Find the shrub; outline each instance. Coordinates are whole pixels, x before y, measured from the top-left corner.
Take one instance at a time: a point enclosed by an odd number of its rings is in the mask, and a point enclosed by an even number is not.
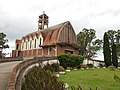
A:
[[[47,65],[44,66],[44,69],[47,70],[51,71],[52,73],[55,72],[59,72],[59,64],[58,63],[54,63],[50,65],[48,62]]]
[[[64,67],[63,66],[59,66],[59,71],[63,71],[61,72],[65,71]]]
[[[87,64],[88,69],[89,68],[92,68],[93,66],[93,64]]]
[[[74,68],[75,67],[80,68],[80,63],[82,63],[84,59],[83,56],[71,54],[64,54],[59,56],[58,55],[58,59],[59,61],[61,66],[63,66],[66,70],[67,67],[71,67]]]
[[[46,64],[46,66],[45,64],[43,68],[48,71],[53,72],[53,69],[49,63]]]
[[[45,69],[40,66],[36,67],[38,66],[33,67],[30,71],[29,70],[25,77],[25,80],[23,84],[22,90],[64,90],[63,87],[63,82],[59,81],[59,80],[56,76],[51,73],[47,72]]]
[[[99,64],[99,66],[101,69],[104,65],[103,64]]]
[[[69,65],[70,54],[64,54],[59,56],[58,55],[58,59],[59,61],[61,66],[62,66],[66,69]]]
[[[50,66],[53,68],[53,72],[59,72],[59,64],[58,63],[54,63]]]
[[[86,69],[87,67],[88,66],[84,64],[80,64],[80,68],[82,68]]]
[[[80,64],[82,63],[84,59],[83,56],[71,54],[70,57],[71,62],[70,65],[71,63],[70,67],[74,68],[75,67],[80,68]]]
[[[69,67],[65,68],[68,70],[72,70],[74,68]]]

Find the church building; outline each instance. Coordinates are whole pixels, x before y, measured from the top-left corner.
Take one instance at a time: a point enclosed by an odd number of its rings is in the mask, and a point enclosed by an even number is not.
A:
[[[15,45],[16,43],[16,49],[12,51],[12,57],[24,57],[39,56],[37,57],[46,56],[56,56],[67,53],[75,54],[79,54],[78,53],[77,38],[74,30],[70,22],[68,21],[64,22],[54,26],[50,27],[48,27],[49,19],[49,18],[44,12],[43,14],[39,16],[38,25],[38,31],[31,33],[30,33],[25,36],[24,36],[20,39],[16,39]]]

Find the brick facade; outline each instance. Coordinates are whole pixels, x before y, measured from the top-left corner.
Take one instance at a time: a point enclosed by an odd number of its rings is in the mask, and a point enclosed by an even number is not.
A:
[[[16,43],[16,49],[12,51],[12,57],[18,57],[35,56],[57,56],[61,54],[67,53],[78,54],[78,51],[76,43],[77,43],[77,38],[74,30],[70,22],[68,21],[51,27],[45,28],[47,29],[40,30],[36,32],[34,32],[22,37],[22,39],[18,40],[17,38]]]
[[[63,46],[57,45],[57,56],[61,54],[64,54],[65,52],[65,50],[72,51],[73,51],[73,54],[78,54],[79,53],[77,48],[75,48],[69,45],[65,45]]]

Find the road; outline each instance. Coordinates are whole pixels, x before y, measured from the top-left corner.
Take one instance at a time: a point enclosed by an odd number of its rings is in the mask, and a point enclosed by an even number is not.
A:
[[[17,64],[21,62],[22,61],[13,61],[15,62],[10,62],[0,63],[0,90],[6,90],[7,85],[11,75],[12,70]]]

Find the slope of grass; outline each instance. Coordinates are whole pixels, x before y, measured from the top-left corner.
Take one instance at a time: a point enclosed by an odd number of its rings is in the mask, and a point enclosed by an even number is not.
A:
[[[114,70],[116,71],[110,71],[110,69],[106,68],[101,68],[97,69],[96,67],[96,69],[80,70],[68,72],[64,75],[60,75],[60,79],[64,82],[69,84],[69,86],[73,86],[77,87],[75,86],[80,85],[83,89],[84,90],[89,90],[89,86],[90,87],[94,90],[95,90],[96,86],[98,89],[99,90],[120,90],[120,83],[115,81],[114,79],[114,75],[116,75],[120,77],[120,70],[116,69]]]

